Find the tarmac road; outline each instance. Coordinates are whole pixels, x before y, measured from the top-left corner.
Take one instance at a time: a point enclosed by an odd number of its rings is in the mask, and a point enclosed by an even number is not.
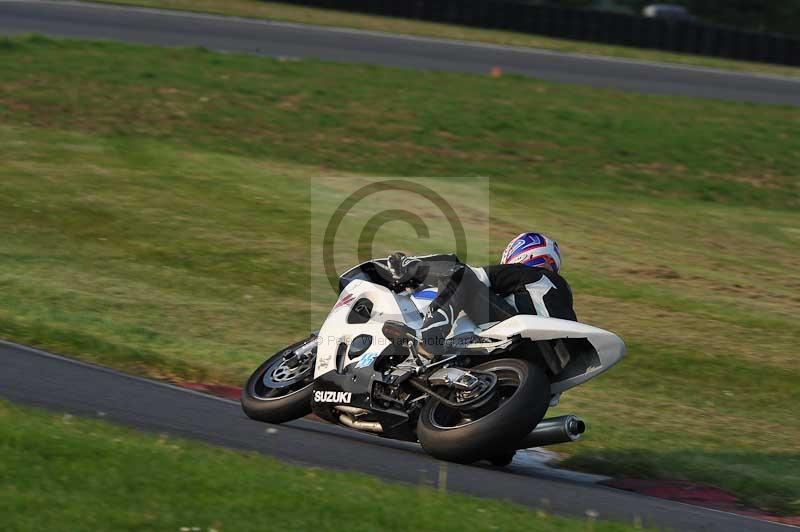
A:
[[[575,83],[654,94],[666,94],[776,104],[800,105],[800,79],[729,72],[720,70],[560,53],[534,49],[498,46],[475,43],[344,29],[141,8],[46,0],[0,0],[0,34],[40,33],[52,36],[109,39],[169,46],[201,45],[211,49],[288,57],[308,58],[376,64],[416,69],[478,73],[487,74],[493,66],[500,66],[505,71],[552,81]]]
[[[171,434],[236,449],[257,451],[292,463],[363,472],[391,481],[438,485],[442,468],[446,468],[447,489],[482,497],[505,499],[529,506],[542,507],[544,498],[550,511],[563,515],[585,516],[587,511],[597,512],[601,518],[631,522],[638,517],[644,524],[682,531],[760,531],[787,530],[791,528],[746,517],[625,492],[595,484],[580,477],[566,479],[556,471],[536,470],[516,463],[507,469],[441,463],[424,454],[417,445],[391,441],[304,419],[284,425],[267,425],[247,419],[237,403],[79,362],[0,340],[0,397],[16,402],[86,417],[97,417],[147,431]]]

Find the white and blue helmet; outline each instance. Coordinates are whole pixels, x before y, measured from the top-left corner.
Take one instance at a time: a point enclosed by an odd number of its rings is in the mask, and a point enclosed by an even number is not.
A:
[[[559,271],[561,264],[561,258],[557,242],[543,234],[532,232],[527,232],[519,235],[510,242],[503,253],[501,259],[501,264],[521,264],[533,267],[543,267],[555,272]]]

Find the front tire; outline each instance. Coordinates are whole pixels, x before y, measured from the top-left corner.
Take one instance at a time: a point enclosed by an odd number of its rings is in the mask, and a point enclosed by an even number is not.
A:
[[[303,417],[311,413],[311,407],[313,376],[316,348],[302,361],[290,360],[296,350],[317,339],[314,335],[275,354],[258,367],[250,377],[242,390],[241,405],[244,412],[250,419],[270,423],[282,423]]]
[[[469,414],[448,407],[434,399],[429,400],[421,411],[417,426],[417,435],[422,447],[436,458],[463,463],[470,463],[483,459],[508,455],[512,456],[516,446],[543,418],[549,406],[550,394],[550,382],[543,368],[529,361],[517,359],[500,359],[475,366],[474,370],[495,373],[498,378],[496,387],[499,403],[495,409],[474,419],[469,418]]]

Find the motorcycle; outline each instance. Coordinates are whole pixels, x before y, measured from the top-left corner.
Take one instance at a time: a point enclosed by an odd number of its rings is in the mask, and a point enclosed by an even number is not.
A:
[[[516,315],[499,323],[475,324],[463,312],[456,320],[446,342],[445,355],[432,360],[420,355],[418,333],[426,309],[438,292],[433,286],[399,283],[389,275],[386,258],[367,261],[342,274],[339,280],[340,295],[319,331],[271,356],[254,371],[242,391],[241,404],[248,418],[269,423],[283,423],[313,413],[328,422],[393,439],[419,442],[424,450],[436,458],[463,463],[486,460],[499,467],[510,463],[516,450],[577,441],[587,428],[583,420],[573,414],[544,419],[548,407],[556,405],[562,393],[595,377],[621,361],[626,344],[615,334],[583,323],[535,315]]]

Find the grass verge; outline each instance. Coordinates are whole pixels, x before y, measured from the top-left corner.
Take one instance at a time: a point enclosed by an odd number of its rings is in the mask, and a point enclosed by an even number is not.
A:
[[[332,472],[286,465],[254,453],[238,453],[169,437],[138,434],[103,422],[46,414],[0,402],[0,509],[6,530],[198,530],[203,531],[262,530],[266,520],[273,529],[290,530],[408,531],[421,530],[460,530],[463,515],[469,515],[472,530],[576,531],[589,529],[606,532],[634,530],[631,526],[603,522],[591,523],[575,519],[558,518],[508,503],[443,493],[427,487],[415,487],[384,483],[366,475]],[[397,500],[413,507],[413,512],[398,512]]]
[[[559,448],[572,464],[590,469],[711,482],[734,491],[750,503],[782,512],[800,512],[799,419],[785,414],[800,408],[795,376],[800,255],[799,109],[625,94],[521,79],[426,73],[310,61],[286,62],[203,51],[51,40],[37,37],[0,42],[5,67],[0,73],[0,222],[4,234],[0,255],[0,336],[161,378],[240,383],[265,355],[308,333],[325,306],[308,303],[309,175],[336,175],[359,181],[361,175],[490,175],[494,252],[519,231],[535,227],[558,237],[566,257],[565,274],[575,288],[578,315],[586,322],[616,331],[629,342],[629,356],[617,369],[564,397],[560,410],[581,413],[590,423],[590,433],[581,444]]]
[[[280,21],[340,27],[479,42],[502,45],[529,47],[556,51],[714,68],[735,71],[795,77],[800,76],[800,68],[762,63],[733,60],[704,56],[569,40],[507,31],[475,28],[421,21],[352,13],[255,0],[96,0],[105,3],[139,6],[265,19]]]

